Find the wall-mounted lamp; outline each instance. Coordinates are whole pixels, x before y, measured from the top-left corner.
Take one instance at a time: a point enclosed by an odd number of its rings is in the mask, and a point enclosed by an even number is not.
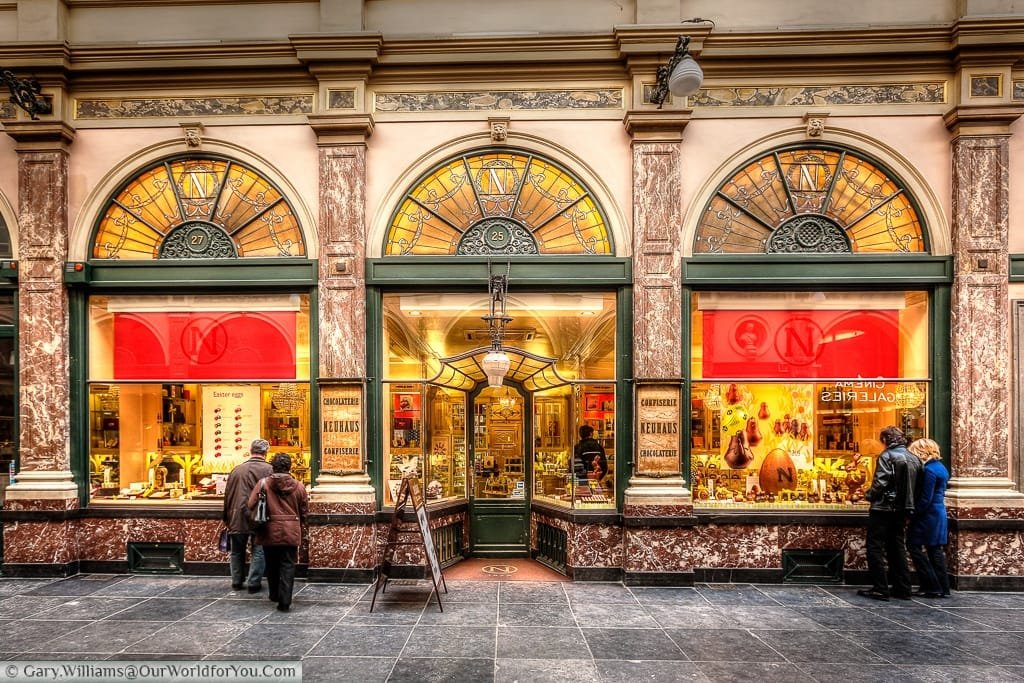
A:
[[[28,113],[33,120],[38,120],[38,114],[49,114],[53,111],[51,104],[39,96],[41,92],[41,85],[34,79],[19,79],[9,70],[0,68],[0,77],[11,93],[10,101]]]
[[[679,97],[694,95],[699,89],[703,81],[703,71],[689,52],[688,47],[690,40],[689,35],[681,35],[678,40],[673,54],[667,64],[659,66],[656,73],[657,81],[655,88],[650,97],[651,102],[657,104],[660,110],[669,93]]]
[[[511,365],[511,360],[502,348],[504,334],[506,326],[513,319],[506,314],[506,304],[508,281],[508,275],[510,271],[510,262],[507,266],[506,274],[493,274],[488,262],[490,304],[489,315],[481,317],[487,322],[491,340],[491,349],[485,356],[481,363],[490,387],[500,387]]]

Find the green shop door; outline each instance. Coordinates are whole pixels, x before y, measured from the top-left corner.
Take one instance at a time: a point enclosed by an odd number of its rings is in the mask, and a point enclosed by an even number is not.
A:
[[[470,511],[470,551],[474,556],[491,557],[529,556],[529,509],[527,471],[528,456],[526,436],[528,432],[526,398],[515,386],[506,385],[501,387],[486,387],[471,397],[472,416]]]

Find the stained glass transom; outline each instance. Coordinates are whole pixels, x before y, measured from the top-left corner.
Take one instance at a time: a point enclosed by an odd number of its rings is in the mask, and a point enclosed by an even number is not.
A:
[[[566,170],[536,155],[511,151],[493,151],[461,156],[444,163],[426,174],[404,197],[392,218],[384,246],[384,255],[597,254],[612,254],[613,247],[602,210],[588,189]]]
[[[912,199],[901,183],[878,165],[850,151],[817,147],[802,147],[769,153],[748,164],[721,185],[707,205],[696,232],[694,254],[733,253],[913,253],[927,250],[922,224]],[[808,224],[808,216],[816,219]],[[812,232],[815,239],[806,239]]]
[[[134,178],[109,201],[97,226],[92,251],[92,258],[123,260],[260,257],[305,257],[306,249],[300,227],[290,204],[270,181],[243,165],[231,160],[209,157],[190,157],[157,163]]]

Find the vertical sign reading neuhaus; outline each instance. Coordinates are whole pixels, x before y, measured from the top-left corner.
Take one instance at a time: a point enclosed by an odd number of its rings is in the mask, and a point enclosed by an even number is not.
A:
[[[665,476],[678,475],[680,471],[680,391],[678,387],[670,385],[639,385],[637,391],[637,473],[652,476]]]
[[[322,452],[320,472],[345,474],[363,471],[363,434],[362,387],[358,385],[323,385],[320,390],[321,446]]]

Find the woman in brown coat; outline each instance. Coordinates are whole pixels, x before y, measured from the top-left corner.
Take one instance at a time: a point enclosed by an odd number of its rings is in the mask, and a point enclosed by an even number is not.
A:
[[[256,531],[256,540],[264,549],[266,560],[266,574],[270,600],[278,603],[277,610],[288,611],[291,606],[298,549],[302,539],[302,528],[305,523],[308,505],[308,496],[303,484],[290,475],[291,459],[287,453],[277,453],[271,460],[273,474],[260,480],[251,492],[247,503],[250,510],[255,508],[260,490],[265,488],[270,521]]]

